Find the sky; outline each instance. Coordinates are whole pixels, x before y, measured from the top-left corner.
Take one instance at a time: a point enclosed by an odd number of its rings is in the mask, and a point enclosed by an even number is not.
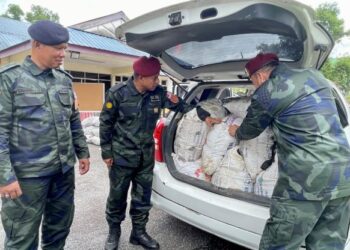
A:
[[[12,3],[20,6],[24,12],[30,11],[30,5],[39,5],[59,14],[60,19],[60,23],[66,26],[75,24],[100,17],[121,11],[122,11],[131,19],[143,14],[159,8],[186,1],[184,0],[116,0],[69,0],[71,1],[63,0],[0,0],[0,15],[6,11],[8,4]],[[316,8],[319,4],[327,2],[337,2],[340,10],[340,17],[344,19],[345,23],[345,30],[350,30],[350,16],[347,12],[350,8],[350,0],[303,0],[302,2],[314,8]]]

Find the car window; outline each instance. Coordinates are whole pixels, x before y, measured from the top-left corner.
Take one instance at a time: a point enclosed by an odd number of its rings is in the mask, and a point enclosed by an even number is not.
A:
[[[206,65],[208,65],[228,61],[238,61],[253,58],[258,52],[273,52],[279,55],[281,61],[296,61],[300,60],[303,54],[303,45],[301,41],[294,38],[271,34],[265,34],[255,33],[253,34],[242,34],[225,36],[219,39],[215,40],[199,42],[193,41],[177,45],[166,50],[166,53],[170,56],[180,65],[185,68],[191,69]]]
[[[200,87],[196,89],[195,93],[195,97],[192,97],[191,100],[195,98],[197,102],[215,98],[223,101],[223,103],[229,102],[230,100],[239,98],[244,97],[250,96],[253,92],[251,87],[233,86],[226,85],[222,85],[221,87],[216,86],[214,87],[208,87],[204,88]]]

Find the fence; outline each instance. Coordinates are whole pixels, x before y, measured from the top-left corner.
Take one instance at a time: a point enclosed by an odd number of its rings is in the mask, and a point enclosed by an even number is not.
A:
[[[100,113],[100,111],[80,111],[80,120],[82,121],[87,118],[90,117],[99,117]]]

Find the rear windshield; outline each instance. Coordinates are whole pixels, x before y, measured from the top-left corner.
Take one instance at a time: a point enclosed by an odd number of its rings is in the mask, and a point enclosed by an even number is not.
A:
[[[216,40],[200,42],[193,41],[178,45],[166,50],[166,53],[174,59],[180,65],[185,68],[191,69],[207,65],[219,63],[227,61],[236,61],[245,60],[253,57],[260,52],[273,52],[279,55],[281,61],[296,61],[300,60],[303,54],[303,45],[301,41],[293,38],[272,34],[265,34],[257,33],[255,34],[243,34],[226,36]]]

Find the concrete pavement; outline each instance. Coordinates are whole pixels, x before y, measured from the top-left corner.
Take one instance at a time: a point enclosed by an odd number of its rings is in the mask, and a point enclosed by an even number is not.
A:
[[[98,146],[90,145],[91,161],[91,169],[86,175],[80,176],[76,167],[75,215],[70,234],[67,240],[65,249],[70,250],[96,250],[103,249],[105,239],[108,231],[108,227],[105,218],[105,206],[109,188],[108,171],[100,157],[100,149]],[[245,249],[223,240],[189,225],[167,214],[160,210],[153,208],[150,214],[150,218],[147,227],[149,234],[157,240],[161,244],[161,249],[172,250],[233,250]],[[122,225],[122,233],[119,248],[121,250],[129,250],[143,249],[142,247],[133,245],[128,242],[131,229],[131,222],[128,214],[126,219]],[[4,238],[4,233],[1,225],[0,242],[0,249],[2,249]]]

